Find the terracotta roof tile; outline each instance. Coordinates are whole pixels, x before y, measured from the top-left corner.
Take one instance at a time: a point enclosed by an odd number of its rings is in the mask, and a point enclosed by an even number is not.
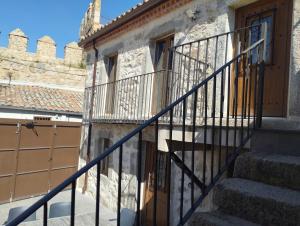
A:
[[[33,110],[52,111],[60,111],[74,113],[82,113],[83,96],[83,92],[77,91],[58,89],[26,85],[8,85],[0,84],[0,109],[2,105],[3,106],[15,108],[20,108]]]

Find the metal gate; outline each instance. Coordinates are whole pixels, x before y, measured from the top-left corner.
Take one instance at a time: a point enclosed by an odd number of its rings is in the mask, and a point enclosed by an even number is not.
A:
[[[78,160],[80,148],[81,123],[60,122],[48,121],[35,121],[8,119],[0,119],[0,203],[4,203],[33,196],[44,194],[57,185],[77,170]]]

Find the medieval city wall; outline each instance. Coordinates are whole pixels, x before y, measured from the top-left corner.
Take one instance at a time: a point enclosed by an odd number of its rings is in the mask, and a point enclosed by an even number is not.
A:
[[[64,49],[64,58],[56,58],[56,43],[51,37],[45,36],[39,39],[37,43],[36,53],[27,52],[29,39],[21,29],[16,29],[9,34],[8,47],[0,47],[0,81],[3,83],[7,83],[30,84],[57,87],[77,89],[83,90],[85,80],[86,72],[82,49],[78,46],[76,42],[72,42],[66,45]]]

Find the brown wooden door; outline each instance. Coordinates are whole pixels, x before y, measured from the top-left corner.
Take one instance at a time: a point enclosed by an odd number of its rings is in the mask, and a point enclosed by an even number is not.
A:
[[[154,76],[153,85],[153,94],[152,109],[152,113],[154,114],[158,113],[161,109],[167,106],[168,102],[168,91],[167,93],[168,88],[169,70],[171,70],[172,64],[172,57],[169,52],[169,48],[173,46],[174,44],[174,36],[172,35],[156,41],[155,58],[154,69],[156,72]]]
[[[270,116],[283,117],[286,115],[287,103],[287,93],[288,71],[290,47],[291,14],[292,2],[291,0],[262,0],[241,8],[236,11],[236,28],[240,28],[258,24],[260,23],[267,22],[268,27],[267,38],[267,55],[265,71],[264,96],[263,103],[263,116]],[[246,38],[242,38],[242,46],[246,46],[260,39],[261,35],[258,29],[251,29],[251,35]],[[238,100],[238,106],[242,105],[242,100],[241,96],[243,79],[242,73],[240,73],[238,80],[239,87]]]
[[[116,83],[115,85],[116,80],[117,64],[117,55],[115,55],[108,58],[108,71],[107,76],[108,74],[108,79],[106,95],[106,101],[105,112],[109,114],[113,114],[114,112],[114,105],[115,89]]]
[[[154,209],[153,205],[154,197],[154,192],[155,170],[155,144],[148,142],[147,145],[146,155],[145,174],[145,178],[146,184],[145,184],[144,213],[145,215],[143,225],[149,226],[153,225],[153,213]],[[158,151],[157,158],[157,167],[158,171],[157,184],[157,205],[156,210],[157,226],[163,226],[167,224],[167,191],[168,187],[167,182],[167,173],[168,169],[167,160],[167,153],[165,152]]]

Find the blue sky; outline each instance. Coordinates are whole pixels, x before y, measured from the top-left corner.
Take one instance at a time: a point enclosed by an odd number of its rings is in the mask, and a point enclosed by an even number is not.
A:
[[[36,52],[36,40],[45,35],[49,35],[56,41],[57,47],[57,53],[58,57],[63,57],[63,49],[66,43],[78,40],[79,26],[84,13],[87,8],[89,3],[91,0],[19,0],[15,1],[9,0],[2,0],[0,6],[0,46],[7,46],[8,33],[18,27],[22,29],[29,38],[29,52]],[[142,0],[102,0],[102,23],[104,23],[120,14],[140,2]]]

